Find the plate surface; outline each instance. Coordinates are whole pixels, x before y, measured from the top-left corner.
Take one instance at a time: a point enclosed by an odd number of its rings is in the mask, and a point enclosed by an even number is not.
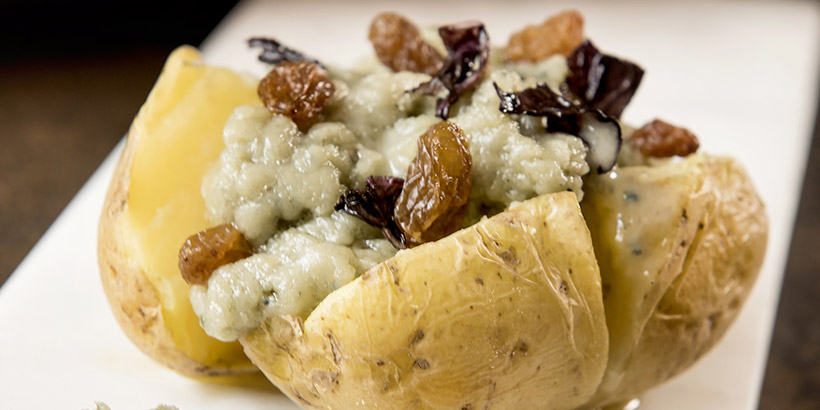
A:
[[[638,125],[656,117],[687,126],[701,138],[703,151],[736,156],[745,164],[767,204],[771,226],[769,247],[761,276],[743,312],[722,342],[685,374],[646,395],[641,409],[755,409],[804,169],[816,99],[818,64],[820,60],[820,4],[805,2],[734,2],[723,4],[690,2],[550,4],[509,0],[501,3],[473,2],[469,7],[443,2],[391,2],[340,4],[333,2],[246,2],[239,5],[213,33],[203,48],[208,62],[258,74],[265,72],[243,42],[252,35],[272,36],[325,62],[346,65],[371,51],[365,35],[370,18],[379,11],[398,10],[422,25],[476,18],[484,21],[495,44],[504,44],[510,32],[570,6],[585,14],[587,35],[603,50],[638,62],[648,71],[639,90],[623,120]],[[276,392],[204,384],[183,378],[150,360],[131,345],[116,325],[99,283],[96,261],[96,226],[106,189],[122,143],[81,190],[0,291],[0,408],[69,409],[93,408],[94,401],[105,401],[114,409],[147,409],[166,402],[184,409],[296,409],[292,403]]]

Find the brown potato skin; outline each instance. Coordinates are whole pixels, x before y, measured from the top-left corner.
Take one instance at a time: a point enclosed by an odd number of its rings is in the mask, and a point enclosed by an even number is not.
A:
[[[593,407],[629,400],[685,371],[720,341],[739,313],[754,284],[763,262],[768,238],[768,221],[764,205],[743,168],[734,159],[693,154],[673,167],[675,176],[667,177],[665,168],[628,167],[618,170],[620,177],[644,174],[638,180],[671,192],[685,185],[683,206],[662,211],[671,216],[673,224],[654,228],[665,230],[674,250],[668,253],[659,270],[652,290],[644,296],[640,314],[633,319],[637,330],[636,339],[622,349],[610,339],[610,367],[617,362],[623,370],[608,370],[596,396],[592,401]],[[613,223],[616,215],[627,214],[627,206],[616,205],[621,192],[607,190],[609,178],[605,176],[590,184],[589,188],[596,187],[581,205],[592,235],[603,283],[608,283],[610,275],[628,275],[641,267],[629,264],[630,252],[619,242],[613,241],[604,225]],[[607,319],[610,335],[615,329]]]
[[[246,353],[277,387],[304,408],[317,409],[574,409],[588,401],[600,382],[607,360],[608,341],[601,297],[601,281],[589,234],[574,193],[562,192],[537,197],[440,240],[402,251],[331,294],[306,318],[274,317],[240,339]]]
[[[161,304],[156,289],[146,277],[143,269],[129,253],[126,239],[119,229],[127,204],[129,177],[129,168],[138,139],[137,134],[132,133],[127,138],[125,147],[118,161],[104,204],[98,228],[98,260],[103,288],[116,320],[131,341],[141,350],[155,360],[183,375],[194,378],[208,378],[258,372],[254,366],[238,368],[211,367],[195,361],[177,349],[172,336],[172,331],[163,320]]]
[[[715,345],[724,335],[737,316],[752,289],[763,262],[768,236],[768,221],[763,204],[746,174],[734,160],[712,158],[704,163],[708,177],[698,194],[705,197],[707,212],[702,220],[689,223],[702,223],[703,227],[689,242],[682,270],[660,300],[645,326],[626,371],[619,396],[624,397],[634,395],[671,378],[687,369]]]
[[[199,365],[172,348],[174,344],[169,330],[162,319],[161,308],[156,290],[146,277],[142,268],[129,255],[122,236],[117,233],[121,216],[127,205],[126,201],[128,193],[129,167],[137,138],[130,136],[126,140],[126,145],[118,161],[104,204],[98,231],[98,260],[102,285],[117,322],[129,338],[134,343],[144,352],[156,360],[183,374],[194,376],[199,375]]]
[[[130,340],[141,350],[152,358],[185,376],[233,383],[232,376],[253,373],[258,374],[258,370],[248,362],[235,365],[216,363],[204,364],[192,358],[178,348],[174,338],[174,330],[164,320],[160,294],[151,282],[134,250],[132,231],[127,229],[129,188],[131,181],[131,169],[137,149],[148,135],[143,135],[145,128],[138,125],[147,116],[145,105],[136,118],[126,138],[125,146],[118,160],[105,200],[98,227],[98,261],[103,288],[115,318]],[[196,50],[189,46],[182,46],[171,54],[156,85],[149,96],[146,106],[157,100],[179,98],[168,86],[174,84],[168,80],[179,79],[181,65],[201,63],[201,58]]]

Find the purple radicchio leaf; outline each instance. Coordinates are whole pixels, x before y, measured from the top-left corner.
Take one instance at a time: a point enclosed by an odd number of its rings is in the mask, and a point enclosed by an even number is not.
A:
[[[549,86],[544,83],[540,83],[533,87],[517,92],[506,92],[499,87],[497,83],[493,83],[500,100],[500,105],[499,109],[504,113],[548,117],[560,117],[571,114],[577,114],[581,112],[583,108],[578,102],[555,92]]]
[[[255,37],[248,39],[248,46],[252,48],[261,48],[262,50],[258,58],[260,61],[274,65],[284,61],[295,62],[303,61],[312,62],[322,66],[322,64],[315,59],[306,56],[302,53],[292,49],[282,44],[276,40],[268,38]]]
[[[439,27],[439,34],[448,52],[447,56],[441,68],[431,80],[410,91],[434,96],[446,89],[446,95],[437,100],[436,115],[444,120],[448,119],[450,106],[456,102],[462,95],[476,86],[481,79],[488,63],[489,53],[489,37],[482,23],[473,21]]]
[[[543,83],[538,84],[534,87],[517,92],[504,92],[498,85],[494,83],[495,88],[500,100],[499,110],[508,114],[515,114],[545,117],[547,131],[567,133],[582,139],[588,148],[587,162],[600,174],[609,171],[616,163],[622,140],[619,122],[598,109],[591,109],[574,99],[567,92],[563,95],[554,91],[547,85]]]
[[[581,43],[567,59],[570,75],[567,81],[570,91],[576,95],[591,109],[599,109],[611,117],[620,118],[622,112],[633,96],[640,83],[644,73],[642,68],[631,62],[601,53],[588,39]]]
[[[390,176],[371,176],[366,179],[365,188],[360,190],[351,190],[341,196],[334,209],[355,216],[380,229],[385,238],[397,249],[406,249],[408,246],[403,232],[394,219],[394,211],[396,202],[403,188],[404,179]]]

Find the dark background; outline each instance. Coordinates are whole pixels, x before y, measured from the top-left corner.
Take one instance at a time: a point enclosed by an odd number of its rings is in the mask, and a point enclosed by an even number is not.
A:
[[[131,2],[127,5],[100,1],[0,1],[0,285],[4,281],[123,135],[149,91],[170,51],[180,44],[199,44],[236,2],[155,1]],[[759,409],[820,410],[820,281],[818,277],[820,232],[820,121],[816,120],[811,152],[787,266]]]

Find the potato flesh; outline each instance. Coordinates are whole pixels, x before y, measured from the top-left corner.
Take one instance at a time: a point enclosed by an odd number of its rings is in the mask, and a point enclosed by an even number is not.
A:
[[[622,168],[610,174],[589,178],[585,185],[587,196],[581,205],[592,236],[601,272],[610,343],[608,368],[593,404],[598,405],[631,398],[677,374],[692,364],[721,337],[738,312],[753,283],[762,262],[767,236],[767,223],[762,203],[742,169],[731,159],[693,155],[679,161],[667,162],[651,167],[646,166]]]
[[[572,409],[586,402],[598,386],[606,363],[607,337],[601,298],[600,279],[589,236],[574,193],[565,192],[537,197],[441,240],[402,252],[331,294],[303,321],[294,317],[275,318],[240,339],[250,357],[280,389],[305,408],[409,408],[428,409],[477,408],[544,408],[545,403],[556,409]]]
[[[200,326],[188,300],[189,287],[182,279],[177,267],[177,252],[187,236],[210,226],[205,217],[205,205],[200,193],[201,179],[223,148],[222,129],[227,118],[236,106],[247,104],[259,104],[254,81],[227,70],[203,65],[198,53],[191,47],[181,47],[171,55],[162,75],[132,126],[129,138],[138,138],[130,170],[130,178],[123,236],[131,239],[132,249],[150,282],[156,287],[162,307],[162,318],[172,333],[176,348],[192,359],[208,366],[226,366],[247,361],[238,343],[222,343],[206,335]]]
[[[596,253],[600,261],[608,261],[602,268],[603,291],[611,342],[609,370],[601,388],[607,389],[607,384],[617,384],[623,368],[654,306],[679,271],[682,260],[676,252],[680,247],[677,239],[688,226],[681,226],[681,215],[691,192],[695,192],[697,177],[685,172],[670,172],[661,176],[654,168],[645,167],[640,173],[635,168],[616,171],[617,178],[612,179],[607,175],[587,184],[589,195],[583,206],[591,231],[595,232]],[[692,232],[684,232],[684,236],[692,236]],[[678,266],[667,267],[670,263]]]

